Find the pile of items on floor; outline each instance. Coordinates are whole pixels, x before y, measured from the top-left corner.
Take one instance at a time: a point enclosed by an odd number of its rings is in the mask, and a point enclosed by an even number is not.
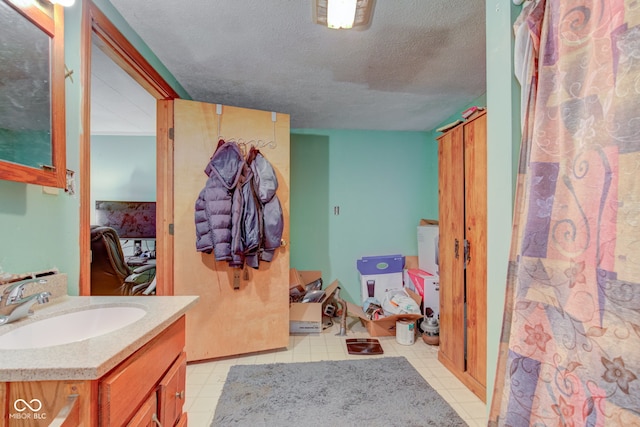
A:
[[[411,345],[418,336],[422,335],[425,342],[432,345],[438,345],[438,296],[439,286],[438,277],[418,268],[405,268],[405,257],[401,255],[390,255],[386,256],[364,257],[356,261],[361,280],[361,305],[345,302],[340,296],[340,289],[337,280],[324,289],[321,271],[303,271],[290,269],[290,334],[318,333],[333,324],[334,318],[340,318],[346,305],[348,315],[358,317],[369,333],[371,337],[394,336],[400,344]],[[417,264],[415,257],[408,257],[412,265]]]

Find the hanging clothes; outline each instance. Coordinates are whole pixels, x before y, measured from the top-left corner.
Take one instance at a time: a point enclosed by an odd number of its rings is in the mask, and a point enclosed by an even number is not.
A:
[[[208,178],[195,203],[196,249],[200,252],[209,253],[214,252],[216,261],[232,261],[232,229],[237,228],[240,215],[241,206],[233,196],[245,163],[244,159],[238,147],[235,143],[220,140],[217,148],[205,169]]]
[[[196,244],[197,251],[207,253],[214,252],[216,261],[227,261],[230,267],[243,268],[245,264],[257,269],[260,261],[270,262],[273,258],[275,249],[280,246],[284,227],[284,220],[282,208],[276,193],[278,186],[276,173],[272,166],[256,148],[252,147],[245,162],[237,143],[220,140],[217,148],[205,170],[208,179],[195,204]]]
[[[280,246],[284,227],[283,211],[276,193],[278,186],[277,176],[272,166],[257,148],[252,147],[247,157],[247,162],[252,172],[251,178],[253,194],[257,208],[257,219],[260,232],[259,247],[246,250],[247,264],[254,268],[258,268],[259,260],[269,262],[273,259],[274,251]]]
[[[242,207],[241,211],[240,226],[237,231],[239,234],[233,249],[233,259],[230,266],[242,268],[246,261],[251,267],[258,268],[257,262],[255,265],[247,261],[247,254],[259,251],[261,237],[259,205],[253,190],[253,172],[245,161],[239,184],[236,190],[236,194]]]

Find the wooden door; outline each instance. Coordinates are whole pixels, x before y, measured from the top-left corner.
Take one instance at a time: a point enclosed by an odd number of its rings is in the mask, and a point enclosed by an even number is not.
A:
[[[288,297],[289,259],[288,246],[281,247],[276,252],[272,263],[261,262],[259,270],[246,268],[241,276],[239,289],[234,289],[234,269],[229,268],[226,262],[215,262],[213,254],[197,253],[195,246],[194,204],[207,179],[204,170],[217,145],[219,138],[266,144],[260,151],[276,170],[279,185],[277,193],[284,212],[284,241],[289,242],[290,118],[285,114],[275,114],[275,122],[271,112],[227,106],[222,107],[219,115],[216,105],[184,100],[173,100],[174,133],[173,194],[173,257],[174,295],[200,295],[199,303],[187,313],[186,353],[189,361],[208,359],[286,347],[289,334],[289,301]]]
[[[486,382],[486,265],[487,191],[487,172],[486,167],[487,161],[486,138],[486,114],[483,114],[472,121],[464,125],[465,181],[465,231],[469,249],[466,271],[467,311],[467,373],[484,387]]]
[[[464,348],[464,272],[463,268],[464,248],[464,202],[463,127],[459,126],[440,137],[438,141],[439,215],[440,239],[439,237],[440,307],[439,360],[448,368],[463,371],[465,367]]]

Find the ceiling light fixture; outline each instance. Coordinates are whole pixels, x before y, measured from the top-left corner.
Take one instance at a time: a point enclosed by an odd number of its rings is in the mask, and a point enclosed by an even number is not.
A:
[[[367,28],[370,22],[373,8],[374,0],[314,0],[314,21],[319,24],[335,29]]]

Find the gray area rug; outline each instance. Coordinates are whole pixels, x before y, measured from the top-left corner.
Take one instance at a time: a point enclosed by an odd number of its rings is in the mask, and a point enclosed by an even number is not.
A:
[[[384,358],[298,363],[281,363],[261,365],[239,365],[231,367],[215,412],[212,427],[225,426],[256,426],[283,427],[290,426],[379,427],[468,426],[455,411],[421,376],[404,357],[386,357]]]

